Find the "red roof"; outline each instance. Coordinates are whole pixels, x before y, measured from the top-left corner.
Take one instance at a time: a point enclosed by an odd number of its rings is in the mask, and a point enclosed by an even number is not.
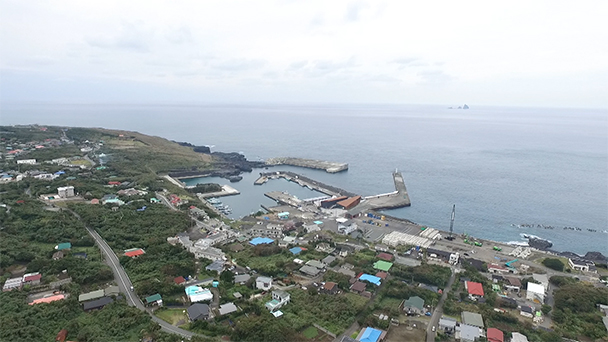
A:
[[[487,331],[487,338],[488,342],[504,342],[504,335],[502,331],[498,329],[494,328],[488,328]]]
[[[24,278],[23,281],[24,282],[34,281],[42,279],[41,278],[41,274],[34,274],[36,275],[31,275]]]
[[[376,273],[376,277],[378,277],[382,279],[386,279],[386,278],[388,275],[388,273],[383,271],[378,271],[380,272]]]
[[[66,340],[68,332],[66,329],[62,329],[58,334],[55,341],[64,342]]]
[[[324,289],[328,290],[332,290],[337,284],[334,282],[326,282],[324,286]]]
[[[99,199],[92,199],[91,202],[91,204],[99,204],[100,200],[99,202]]]
[[[347,209],[349,209],[353,207],[359,203],[361,199],[361,196],[354,196],[356,197],[351,197],[346,199],[339,202],[337,202],[337,205],[341,206]]]
[[[186,281],[184,277],[183,276],[179,276],[174,279],[174,282],[179,285],[183,284]]]
[[[54,301],[63,300],[65,297],[65,295],[61,294],[57,295],[38,299],[33,301],[34,302],[29,303],[29,305],[33,305],[41,303],[49,303]]]
[[[125,253],[126,256],[133,257],[145,254],[145,252],[141,249],[137,249],[132,251],[126,252]]]
[[[390,255],[392,254],[381,252],[383,253],[379,253],[377,257],[384,260],[389,261],[389,262],[393,260],[393,255]]]
[[[467,290],[470,295],[475,295],[483,297],[484,295],[483,287],[481,283],[466,281],[465,286]]]
[[[122,182],[114,181],[109,181],[108,184],[111,185],[120,185],[121,183]]]

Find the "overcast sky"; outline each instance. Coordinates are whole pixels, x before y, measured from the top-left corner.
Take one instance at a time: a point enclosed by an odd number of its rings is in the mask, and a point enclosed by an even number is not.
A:
[[[608,1],[350,1],[92,1],[46,1],[0,0],[0,100],[4,102],[23,101],[90,102],[227,102],[352,102],[457,105],[461,104],[566,107],[608,107]]]

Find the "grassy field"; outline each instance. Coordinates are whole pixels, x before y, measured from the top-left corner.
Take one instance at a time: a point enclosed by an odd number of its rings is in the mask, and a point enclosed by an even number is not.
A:
[[[304,336],[309,339],[312,339],[318,336],[318,331],[315,327],[311,326],[304,330],[303,333]]]
[[[155,314],[156,316],[173,325],[177,325],[181,321],[183,325],[188,323],[188,319],[187,315],[184,311],[186,309],[165,309],[167,308],[156,311]]]

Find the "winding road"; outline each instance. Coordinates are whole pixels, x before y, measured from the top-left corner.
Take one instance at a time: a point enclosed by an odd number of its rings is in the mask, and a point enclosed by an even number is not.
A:
[[[103,238],[94,230],[85,224],[85,227],[90,236],[94,239],[97,245],[105,256],[105,260],[112,270],[121,292],[125,295],[129,306],[134,306],[140,310],[148,313],[154,321],[160,325],[162,330],[171,333],[177,334],[187,338],[190,338],[195,335],[203,336],[174,326],[167,322],[155,316],[152,311],[145,307],[141,300],[136,296],[134,292],[130,290],[132,285],[131,281],[123,267],[121,266],[118,258],[114,252]],[[82,221],[81,217],[75,212],[70,210],[75,217]]]

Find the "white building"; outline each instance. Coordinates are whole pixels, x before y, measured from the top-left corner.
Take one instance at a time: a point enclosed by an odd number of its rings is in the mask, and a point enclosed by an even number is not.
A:
[[[512,335],[511,342],[528,342],[528,340],[526,336],[518,332],[513,332]]]
[[[185,292],[188,297],[189,301],[193,303],[196,302],[206,301],[210,301],[213,299],[213,295],[211,291],[209,289],[205,289],[198,286],[190,286],[186,288],[185,287]]]
[[[204,258],[209,259],[215,261],[222,260],[226,260],[226,257],[224,252],[218,248],[210,247],[205,248],[191,247],[189,251],[196,255],[194,256],[197,258]]]
[[[25,159],[23,160],[17,160],[17,164],[22,164],[35,165],[36,163],[36,159]]]
[[[64,187],[61,187],[57,188],[58,194],[60,198],[68,198],[73,197],[75,196],[74,187],[72,186],[68,186]]]
[[[269,290],[272,286],[272,278],[263,276],[259,276],[256,280],[256,289],[267,290]]]
[[[290,302],[290,294],[284,291],[278,290],[274,291],[272,291],[272,300],[266,303],[265,305],[268,310],[269,308],[269,311],[273,312],[283,306]]]
[[[547,275],[545,274],[533,274],[533,277],[534,281],[539,283],[544,286],[545,292],[548,288],[549,284],[549,279]]]
[[[594,266],[594,264],[592,263],[581,260],[573,260],[569,257],[568,262],[569,266],[573,269],[579,271],[589,272],[590,270],[590,266]]]
[[[527,287],[527,291],[526,298],[529,300],[535,301],[541,304],[545,303],[544,302],[545,296],[545,289],[542,284],[537,284],[532,282],[528,282]]]
[[[9,291],[16,288],[21,288],[22,284],[22,278],[21,277],[17,278],[7,279],[3,287],[2,291]]]

